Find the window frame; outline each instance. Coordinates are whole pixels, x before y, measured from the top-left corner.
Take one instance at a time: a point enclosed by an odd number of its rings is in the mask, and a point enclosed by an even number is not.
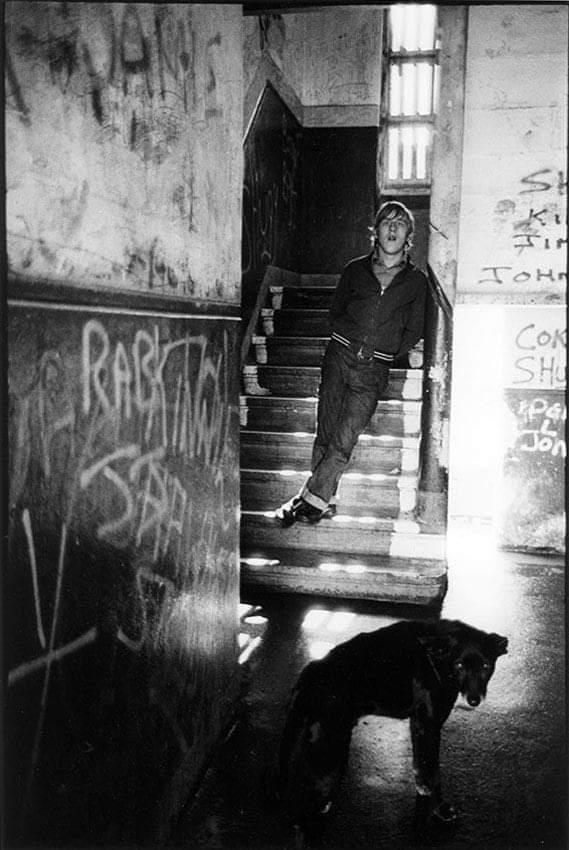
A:
[[[381,194],[421,195],[430,193],[432,178],[433,133],[438,106],[438,95],[440,76],[439,6],[433,3],[435,10],[434,35],[434,46],[430,49],[409,51],[404,49],[391,50],[390,6],[384,10],[382,56],[382,77],[380,111],[380,149],[379,153],[380,167],[380,188]],[[416,112],[410,115],[398,114],[391,114],[392,84],[392,67],[402,68],[410,64],[425,64],[432,68],[432,84],[430,94],[431,112],[422,114]],[[407,178],[401,177],[389,178],[390,154],[390,130],[420,127],[427,127],[429,134],[429,141],[426,146],[425,163],[425,178],[416,178],[417,152],[417,143],[411,146],[411,177]],[[397,151],[398,167],[398,175],[402,174],[403,145],[399,142]],[[403,85],[400,87],[400,105],[403,98]],[[415,107],[417,96],[415,90]]]

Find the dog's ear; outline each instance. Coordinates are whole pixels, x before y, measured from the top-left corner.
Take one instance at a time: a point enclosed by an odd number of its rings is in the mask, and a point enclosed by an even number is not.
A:
[[[452,653],[458,645],[458,640],[454,635],[448,634],[443,635],[429,635],[419,636],[417,639],[427,652],[435,658],[441,659],[452,654]]]
[[[507,654],[508,639],[496,633],[492,633],[489,635],[489,639],[493,648],[496,658],[502,655]]]

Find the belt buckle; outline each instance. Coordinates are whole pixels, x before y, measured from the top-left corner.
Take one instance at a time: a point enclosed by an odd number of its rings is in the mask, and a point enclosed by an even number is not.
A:
[[[364,347],[362,344],[356,354],[358,360],[365,362],[369,362],[373,359],[373,355],[368,355],[370,356],[365,355],[364,351]]]

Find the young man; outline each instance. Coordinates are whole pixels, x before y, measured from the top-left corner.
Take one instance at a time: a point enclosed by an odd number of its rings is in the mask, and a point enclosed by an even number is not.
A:
[[[424,313],[427,284],[425,275],[412,264],[408,256],[414,230],[414,220],[411,212],[400,202],[390,200],[381,206],[375,218],[373,251],[353,260],[344,268],[330,307],[331,338],[323,360],[319,393],[316,436],[313,446],[310,477],[299,494],[276,511],[276,518],[286,528],[297,521],[312,523],[335,514],[334,497],[359,436],[367,426],[388,383],[390,363],[407,353],[423,336]]]

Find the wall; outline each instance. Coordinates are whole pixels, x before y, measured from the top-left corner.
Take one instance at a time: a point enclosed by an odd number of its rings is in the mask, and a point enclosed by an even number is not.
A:
[[[243,231],[242,270],[242,315],[245,325],[251,303],[255,299],[258,284],[268,264],[299,272],[300,244],[300,219],[302,127],[270,83],[264,89],[244,143]]]
[[[302,227],[303,245],[301,266],[304,272],[337,273],[350,258],[369,250],[369,234],[367,229],[372,222],[376,204],[376,170],[380,83],[382,10],[358,7],[354,8],[327,8],[294,14],[245,17],[244,41],[246,96],[245,123],[249,120],[265,83],[269,81],[302,125]]]
[[[215,4],[209,7],[120,4],[8,3],[7,88],[7,229],[9,266],[23,276],[64,281],[73,286],[94,286],[239,303],[239,283],[234,271],[240,238],[233,225],[240,212],[241,167],[237,133],[227,130],[241,125],[242,71],[234,60],[241,53],[238,9]],[[226,151],[226,156],[213,156],[213,151]]]
[[[9,843],[75,846],[157,844],[165,839],[172,821],[193,790],[231,714],[239,684],[237,657],[238,557],[238,321],[241,223],[241,8],[233,6],[27,3],[8,3],[6,123],[10,481],[8,557],[3,586],[4,658],[7,677],[6,740],[7,835]]]
[[[559,526],[564,523],[562,503],[563,471],[559,456],[551,479],[550,494],[545,498],[543,488],[535,488],[527,451],[520,446],[525,429],[535,430],[526,404],[533,405],[522,392],[523,381],[512,384],[512,368],[502,359],[510,357],[522,328],[535,328],[536,334],[553,332],[558,350],[542,353],[563,362],[566,349],[566,322],[564,308],[566,281],[567,8],[560,5],[469,7],[464,140],[456,302],[455,355],[453,374],[453,489],[454,512],[490,516],[496,524],[498,536],[506,545],[559,547]],[[553,386],[545,380],[527,385],[550,409],[565,384],[564,370],[558,369]],[[513,456],[518,456],[520,476],[513,487]],[[549,308],[547,324],[542,328],[546,304]],[[486,440],[494,435],[492,448]]]

